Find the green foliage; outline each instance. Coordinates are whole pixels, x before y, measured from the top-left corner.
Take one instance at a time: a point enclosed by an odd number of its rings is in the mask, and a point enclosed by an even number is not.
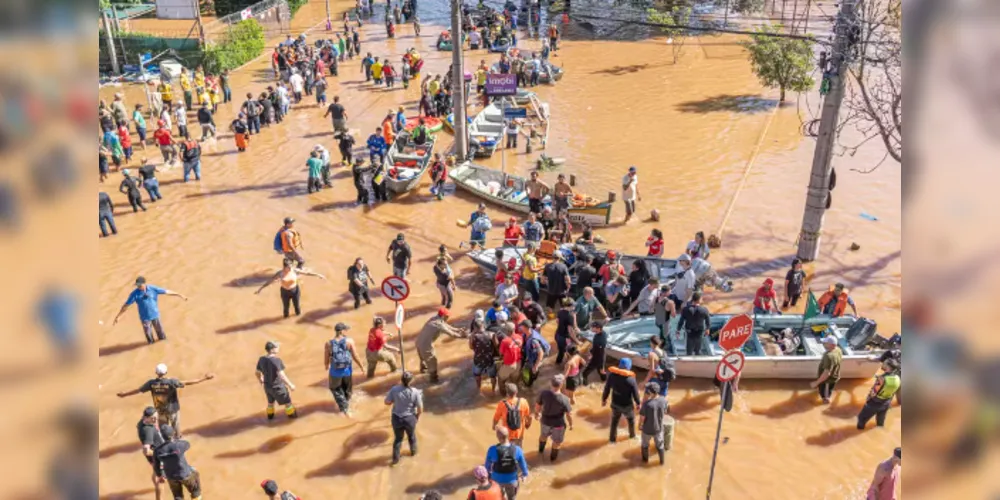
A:
[[[217,17],[222,17],[237,12],[239,12],[248,7],[261,0],[215,0],[214,3],[215,12]]]
[[[764,8],[765,0],[732,0],[730,7],[731,11],[743,14],[749,14],[762,12]]]
[[[762,26],[756,29],[750,40],[742,43],[748,51],[753,70],[763,85],[772,88],[779,88],[781,101],[785,100],[785,90],[800,92],[809,90],[815,84],[810,74],[813,67],[813,57],[812,42],[806,40],[772,36],[778,33],[778,28],[770,26]]]
[[[307,0],[286,0],[289,6],[290,12],[293,17],[302,6],[309,2]]]
[[[107,9],[110,8],[110,1],[108,0],[99,0],[99,8],[103,10],[103,9]]]
[[[212,44],[205,48],[203,61],[206,71],[213,73],[218,73],[225,69],[231,69],[239,67],[262,54],[265,47],[265,38],[263,29],[256,19],[251,18],[240,22],[232,26],[224,41],[218,44]]]
[[[668,36],[675,36],[684,31],[683,27],[688,25],[692,11],[691,7],[686,5],[675,5],[668,11],[659,11],[655,9],[647,9],[647,15],[649,22],[661,25],[663,29]]]

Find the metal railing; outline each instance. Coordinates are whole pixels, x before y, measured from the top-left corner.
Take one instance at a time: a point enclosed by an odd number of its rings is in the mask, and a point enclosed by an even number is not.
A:
[[[242,21],[245,11],[249,10],[250,16],[260,23],[269,38],[281,34],[290,33],[291,10],[286,0],[264,0],[248,7],[243,11],[230,14],[204,24],[205,38],[210,41],[218,41],[227,34],[231,26]]]

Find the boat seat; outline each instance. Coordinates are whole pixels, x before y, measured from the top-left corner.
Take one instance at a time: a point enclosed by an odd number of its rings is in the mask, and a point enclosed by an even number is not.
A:
[[[800,338],[803,340],[801,344],[805,350],[805,355],[817,356],[821,356],[825,353],[825,349],[822,346],[815,332],[810,328],[804,328],[800,330]]]

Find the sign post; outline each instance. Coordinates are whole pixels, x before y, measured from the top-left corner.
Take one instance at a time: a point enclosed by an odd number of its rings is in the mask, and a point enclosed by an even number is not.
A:
[[[731,317],[719,332],[719,345],[727,351],[721,358],[716,370],[716,377],[721,383],[720,391],[721,397],[719,416],[710,470],[710,476],[706,493],[706,499],[711,499],[712,488],[724,413],[731,410],[733,401],[732,381],[738,377],[745,365],[745,356],[741,349],[752,334],[754,325],[753,319],[747,313]]]
[[[405,359],[402,335],[402,326],[405,315],[405,313],[402,303],[409,295],[410,291],[408,282],[404,279],[396,276],[389,276],[382,281],[381,288],[383,295],[393,301],[396,306],[394,322],[396,327],[399,345],[401,369],[405,372]]]

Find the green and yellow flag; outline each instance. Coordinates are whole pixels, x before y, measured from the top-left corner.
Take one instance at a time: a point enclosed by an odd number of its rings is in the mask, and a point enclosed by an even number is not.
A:
[[[820,311],[817,299],[813,293],[810,288],[808,293],[803,319],[804,321],[816,316],[820,314]]]

